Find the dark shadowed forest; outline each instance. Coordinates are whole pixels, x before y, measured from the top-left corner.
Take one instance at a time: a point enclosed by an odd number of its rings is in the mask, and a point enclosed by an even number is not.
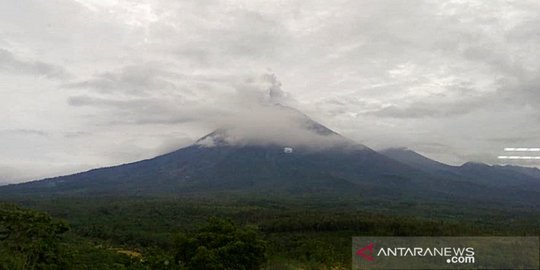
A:
[[[349,199],[329,199],[313,197],[299,198],[284,197],[270,200],[256,196],[244,197],[218,194],[212,197],[158,198],[129,197],[17,199],[1,204],[0,213],[0,268],[5,269],[349,269],[351,261],[351,237],[364,235],[395,236],[514,236],[539,235],[539,213],[525,209],[507,209],[496,206],[452,205],[378,201],[365,201]]]

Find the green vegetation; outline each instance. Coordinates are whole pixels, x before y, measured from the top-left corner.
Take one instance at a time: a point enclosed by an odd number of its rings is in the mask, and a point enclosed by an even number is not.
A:
[[[176,248],[176,254],[175,258],[178,263],[187,269],[221,269],[242,270],[259,269],[265,261],[265,242],[259,239],[258,233],[255,227],[247,228],[238,228],[232,221],[214,218],[212,218],[206,226],[200,228],[194,235],[184,234],[180,234],[177,239]]]
[[[59,244],[59,238],[61,234],[67,231],[67,227],[64,223],[53,220],[47,215],[43,213],[21,209],[12,205],[3,205],[0,209],[0,240],[2,244],[0,247],[0,265],[6,269],[55,269],[63,266]]]
[[[289,269],[350,269],[351,237],[366,235],[389,236],[410,236],[539,235],[540,215],[536,210],[502,208],[497,205],[477,207],[436,204],[427,205],[410,202],[392,202],[328,199],[323,197],[283,198],[270,200],[259,197],[216,195],[212,197],[158,198],[116,197],[20,199],[9,204],[0,204],[0,269]]]

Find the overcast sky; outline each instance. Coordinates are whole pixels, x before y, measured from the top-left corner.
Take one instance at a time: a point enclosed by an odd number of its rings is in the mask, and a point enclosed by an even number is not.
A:
[[[471,160],[495,164],[504,147],[540,147],[540,0],[500,1],[417,1],[411,0],[287,1],[67,0],[0,0],[0,182],[13,182],[68,173],[147,158],[187,145],[218,126],[216,115],[223,115],[267,97],[269,89],[321,123],[350,138],[376,149],[394,146],[406,146],[441,161],[456,164]]]

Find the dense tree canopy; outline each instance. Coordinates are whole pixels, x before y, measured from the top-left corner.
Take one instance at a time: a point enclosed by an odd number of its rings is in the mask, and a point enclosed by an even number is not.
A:
[[[265,242],[261,240],[255,228],[251,227],[239,227],[230,220],[222,219],[212,218],[207,225],[202,227],[195,233],[191,235],[183,234],[179,235],[176,242],[177,246],[177,250],[176,259],[188,269],[227,269],[246,270],[259,269],[266,259],[265,254]]]
[[[135,270],[250,269],[349,269],[351,261],[351,237],[368,235],[391,236],[528,235],[538,235],[540,226],[538,212],[526,209],[506,209],[488,205],[457,208],[454,204],[386,203],[365,201],[327,200],[316,198],[269,200],[263,197],[243,198],[215,197],[209,198],[161,198],[117,197],[30,199],[18,202],[28,208],[0,203],[0,269],[131,269]]]
[[[12,205],[2,205],[0,208],[0,266],[4,269],[59,269],[63,268],[63,262],[60,254],[59,241],[62,234],[69,229],[65,223],[53,220],[51,217],[44,213],[19,208]]]

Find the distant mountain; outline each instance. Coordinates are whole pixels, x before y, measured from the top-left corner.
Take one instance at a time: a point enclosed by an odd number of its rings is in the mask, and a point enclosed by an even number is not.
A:
[[[527,175],[534,178],[540,179],[540,169],[531,167],[525,167],[510,165],[506,165],[502,166],[495,166],[498,167],[502,167],[506,169],[510,170],[523,174]]]
[[[515,169],[511,169],[503,166],[491,166],[483,163],[467,162],[457,168],[457,172],[465,178],[478,183],[494,186],[517,189],[533,190],[536,191],[540,190],[540,178],[534,177]]]
[[[193,145],[147,160],[37,181],[0,187],[0,196],[92,196],[105,195],[146,196],[166,196],[184,194],[210,194],[216,192],[223,192],[247,194],[256,193],[265,196],[284,194],[299,196],[306,194],[321,194],[375,199],[436,201],[484,201],[509,202],[537,207],[540,203],[540,189],[536,189],[534,178],[515,170],[470,164],[459,167],[450,166],[424,157],[410,150],[398,149],[377,152],[342,136],[296,110],[281,106],[275,106],[278,123],[269,123],[263,119],[238,126],[227,126],[214,131],[196,141]]]
[[[379,151],[383,155],[428,173],[449,179],[458,180],[495,187],[540,191],[540,170],[533,168],[529,168],[514,166],[491,166],[483,163],[473,162],[467,162],[460,166],[452,166],[428,158],[418,153],[406,148],[392,148]]]

